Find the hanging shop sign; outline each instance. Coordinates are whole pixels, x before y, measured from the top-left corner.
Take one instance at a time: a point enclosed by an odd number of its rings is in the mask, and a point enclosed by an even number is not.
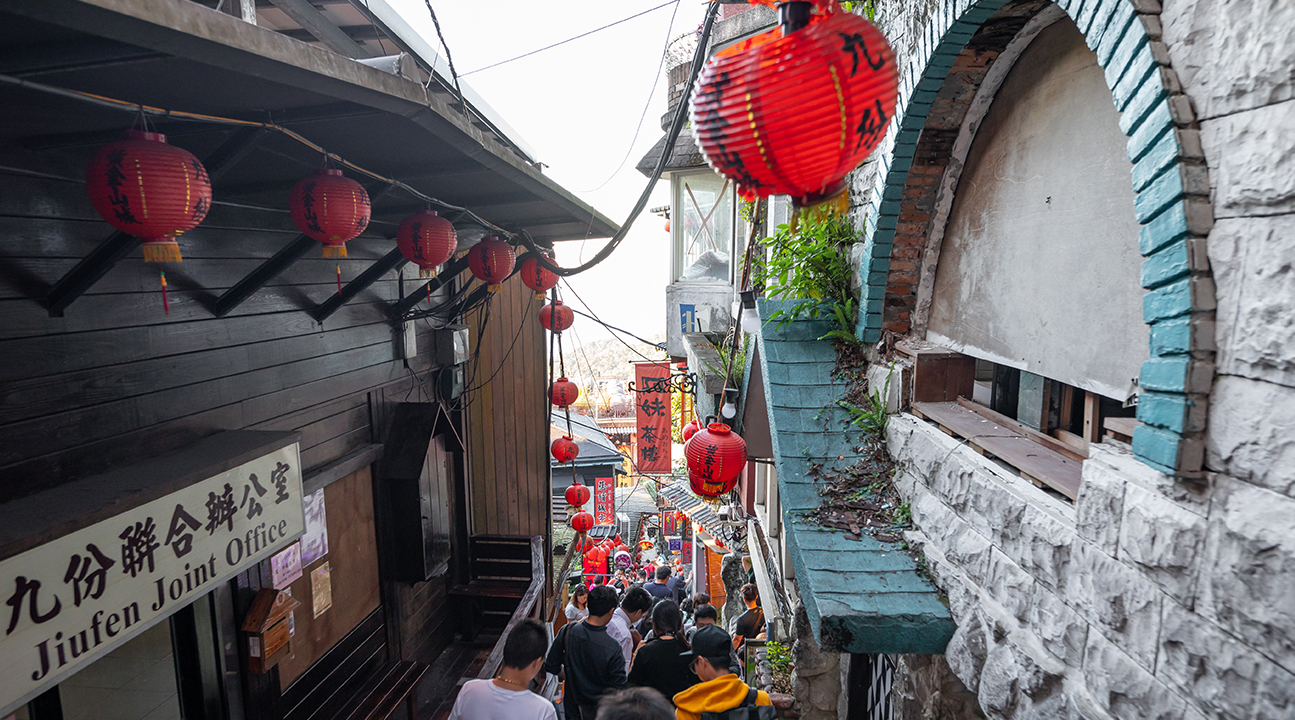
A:
[[[672,470],[671,443],[671,396],[669,384],[671,369],[668,363],[635,363],[635,383],[637,446],[637,465],[639,473],[668,473]]]
[[[302,534],[304,526],[298,446],[294,443],[234,468],[0,562],[0,597],[6,598],[0,612],[0,717],[119,646],[250,566],[271,555]]]
[[[594,494],[595,506],[595,524],[600,525],[610,525],[614,522],[615,504],[615,484],[613,478],[596,478]]]

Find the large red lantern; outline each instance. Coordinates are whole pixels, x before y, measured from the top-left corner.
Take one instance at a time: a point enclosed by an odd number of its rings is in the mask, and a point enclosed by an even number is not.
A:
[[[842,178],[860,164],[881,141],[896,106],[898,79],[893,53],[882,34],[863,17],[840,10],[835,0],[815,0],[806,26],[786,25],[758,35],[715,54],[703,71],[693,97],[691,116],[693,134],[711,166],[737,185],[747,201],[775,194],[789,194],[800,207],[839,197],[846,189]]]
[[[591,496],[590,489],[577,480],[565,490],[565,499],[570,506],[581,508],[588,502]]]
[[[515,255],[512,247],[495,236],[486,236],[468,251],[469,267],[473,275],[483,282],[487,283],[487,289],[491,292],[497,292],[502,288],[502,284],[512,273],[515,263]]]
[[[397,230],[397,245],[403,255],[411,262],[420,267],[420,277],[435,277],[437,267],[449,260],[457,249],[457,235],[453,224],[433,211],[425,209],[403,220]]]
[[[731,431],[730,427],[722,423],[712,423],[692,436],[685,447],[685,452],[690,483],[694,493],[706,497],[718,497],[733,489],[746,463],[746,443],[741,437]]]
[[[701,429],[698,420],[694,419],[682,428],[682,437],[685,443],[686,443]]]
[[[564,408],[568,407],[578,399],[579,395],[579,389],[577,385],[563,376],[553,383],[551,389],[551,399],[554,406]]]
[[[523,262],[519,274],[523,283],[535,292],[537,300],[543,300],[546,293],[558,284],[559,278],[556,274],[541,265],[534,255],[528,257]]]
[[[574,461],[579,456],[579,446],[568,435],[554,440],[551,446],[551,455],[560,463],[565,463]],[[584,504],[582,503],[571,503],[574,504]]]
[[[293,221],[303,234],[323,244],[323,257],[347,257],[345,243],[361,234],[367,227],[371,212],[370,199],[364,188],[357,182],[344,176],[339,169],[321,169],[314,174],[299,181],[291,191],[289,206]]]
[[[539,311],[539,321],[545,329],[559,334],[573,325],[574,319],[574,312],[570,307],[563,304],[559,299],[553,303],[547,304]]]
[[[117,230],[142,239],[144,258],[146,262],[180,262],[182,258],[176,237],[195,227],[205,218],[212,202],[212,190],[207,172],[197,158],[186,150],[169,145],[164,134],[127,130],[125,139],[104,146],[93,157],[87,169],[87,189],[93,206],[103,219]]]
[[[580,534],[585,534],[594,526],[595,522],[594,516],[590,512],[581,511],[571,516],[570,521],[571,528]]]

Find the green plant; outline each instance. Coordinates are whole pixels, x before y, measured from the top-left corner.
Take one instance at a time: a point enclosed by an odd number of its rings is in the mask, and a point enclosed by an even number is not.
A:
[[[793,666],[790,648],[777,641],[770,641],[765,644],[766,662],[775,678],[785,678],[789,679]]]
[[[857,10],[862,10],[863,14],[870,21],[875,21],[876,15],[876,4],[875,0],[843,0],[841,3],[841,8],[848,12],[854,12]]]
[[[756,269],[756,278],[770,298],[794,301],[789,308],[777,310],[767,319],[779,328],[804,317],[814,318],[827,317],[838,326],[822,338],[844,339],[848,337],[852,340],[857,311],[850,287],[849,247],[857,238],[848,218],[830,217],[825,219],[803,218],[795,228],[786,224],[778,226],[774,235],[764,241],[768,256],[767,260]]]
[[[911,505],[907,502],[901,502],[891,511],[891,519],[894,524],[901,525],[906,525],[912,522]]]
[[[702,363],[711,374],[721,376],[727,376],[727,369],[732,367],[732,383],[729,387],[739,386],[744,374],[747,356],[747,347],[745,341],[740,347],[734,348],[730,338],[725,338],[725,341],[714,347],[720,359],[720,367],[716,366],[702,359]]]
[[[849,424],[859,429],[869,436],[884,437],[888,422],[889,415],[887,405],[891,380],[895,369],[892,363],[882,390],[874,390],[863,397],[863,407],[845,400],[838,400],[837,404],[850,414]]]

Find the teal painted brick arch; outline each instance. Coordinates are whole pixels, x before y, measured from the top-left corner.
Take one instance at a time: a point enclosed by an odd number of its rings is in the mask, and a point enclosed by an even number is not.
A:
[[[1144,423],[1134,435],[1134,453],[1157,470],[1190,478],[1202,473],[1205,405],[1213,377],[1212,338],[1204,336],[1214,307],[1213,289],[1204,255],[1204,238],[1212,223],[1204,165],[1190,108],[1173,75],[1165,46],[1150,34],[1131,0],[1055,0],[1079,28],[1102,67],[1127,140],[1137,219],[1142,227],[1138,244],[1143,261],[1144,319],[1150,326],[1150,357],[1140,375],[1146,401],[1139,404],[1138,419]],[[880,341],[884,329],[907,330],[908,321],[890,329],[884,320],[887,304],[906,302],[896,296],[891,258],[904,209],[904,193],[935,96],[976,33],[995,16],[1032,4],[1027,0],[947,0],[931,13],[926,30],[902,74],[899,101],[882,149],[865,221],[861,311],[856,334],[868,344]]]

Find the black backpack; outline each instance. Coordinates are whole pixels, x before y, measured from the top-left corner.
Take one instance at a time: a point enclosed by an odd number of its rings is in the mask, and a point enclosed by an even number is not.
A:
[[[757,706],[758,692],[755,688],[750,688],[749,693],[744,703],[735,708],[720,712],[701,712],[701,720],[774,720],[776,716],[776,709],[772,706]]]

